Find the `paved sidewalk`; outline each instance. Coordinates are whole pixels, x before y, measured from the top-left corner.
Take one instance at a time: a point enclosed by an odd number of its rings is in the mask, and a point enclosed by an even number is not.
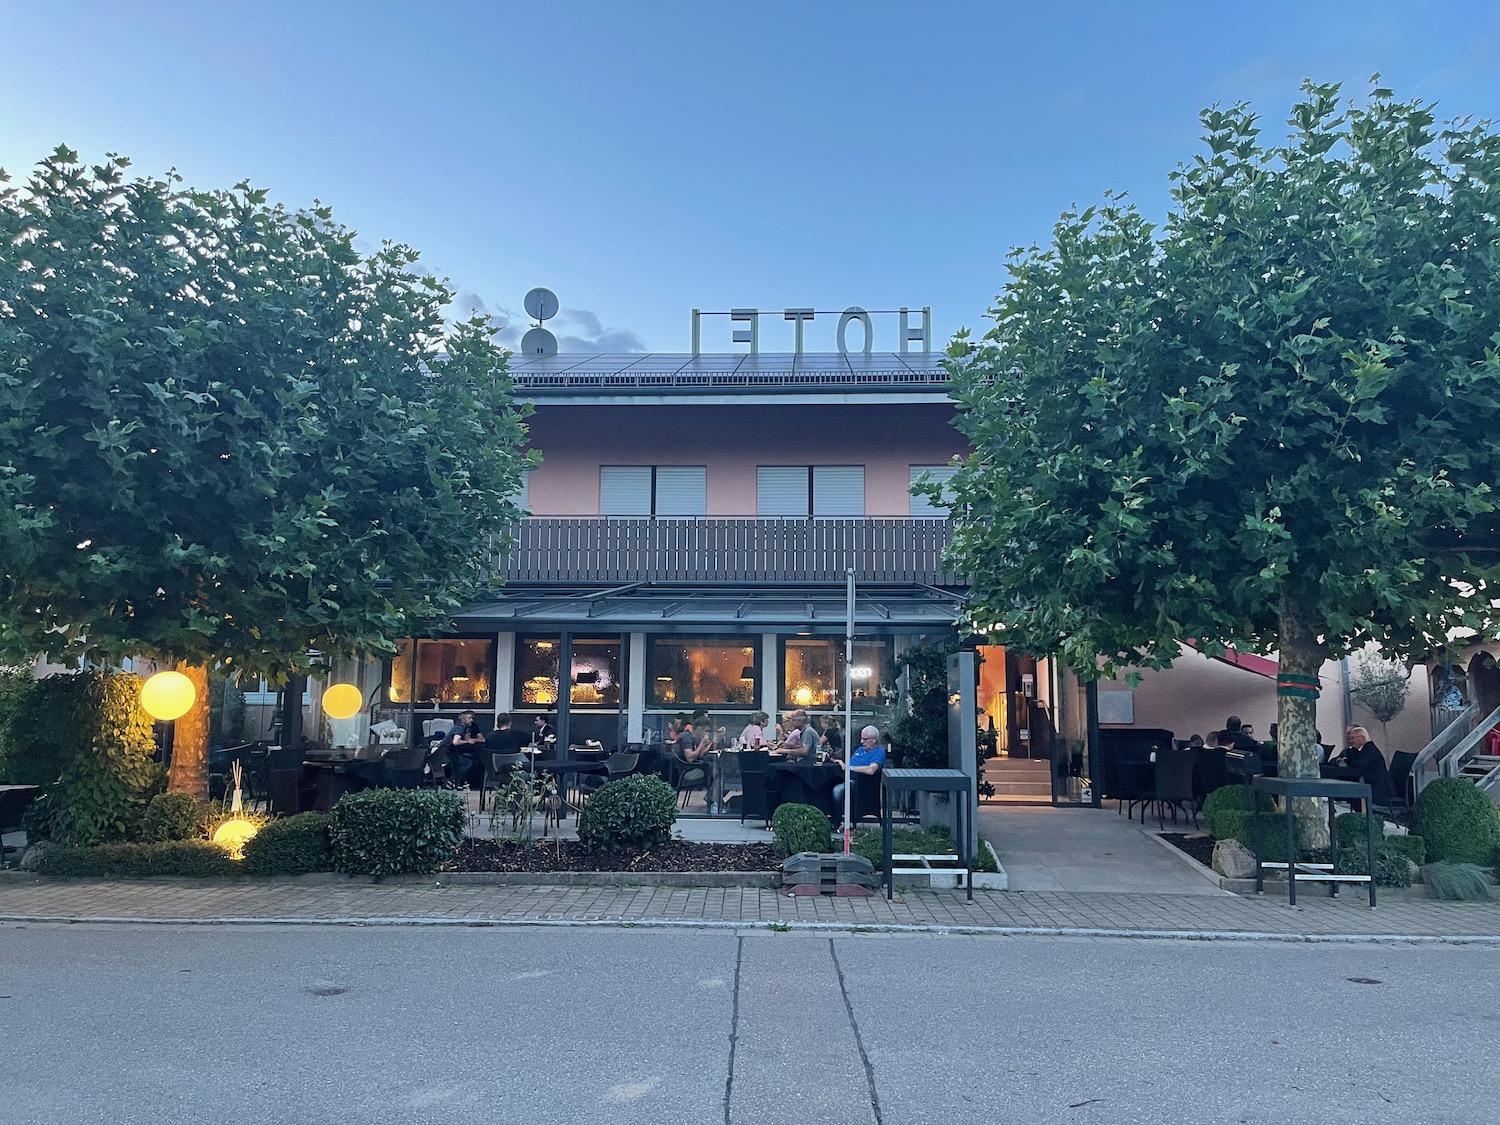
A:
[[[1360,895],[1346,894],[1336,901],[1308,893],[1291,909],[1283,898],[1154,894],[977,892],[971,904],[957,891],[910,891],[889,903],[883,898],[795,898],[771,889],[733,888],[489,886],[430,883],[363,883],[307,884],[251,881],[202,884],[170,882],[112,883],[5,879],[0,882],[0,922],[35,921],[465,925],[642,925],[747,928],[917,929],[1024,934],[1205,938],[1264,937],[1288,940],[1477,940],[1500,944],[1500,903],[1442,903],[1420,897],[1420,892],[1388,893],[1373,912]]]

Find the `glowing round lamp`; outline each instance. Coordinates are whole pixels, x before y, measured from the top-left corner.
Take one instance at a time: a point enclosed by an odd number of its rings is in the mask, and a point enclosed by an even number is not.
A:
[[[234,858],[242,858],[244,845],[258,833],[258,827],[246,819],[234,818],[224,822],[213,834],[213,843],[223,848]]]
[[[196,690],[190,679],[181,673],[174,671],[163,671],[148,678],[141,689],[141,705],[153,718],[164,721],[174,720],[189,712],[196,700]]]
[[[331,718],[341,720],[351,718],[361,710],[363,702],[362,692],[355,685],[344,683],[329,685],[322,697],[322,710]]]

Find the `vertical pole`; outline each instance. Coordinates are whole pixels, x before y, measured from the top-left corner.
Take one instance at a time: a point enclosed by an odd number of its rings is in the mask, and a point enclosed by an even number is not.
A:
[[[415,699],[418,676],[417,664],[418,652],[418,641],[414,636],[410,638],[411,652],[408,703],[409,716],[408,727],[408,747],[414,747],[421,744],[416,733],[415,716]]]
[[[560,643],[556,734],[557,738],[557,756],[564,759],[568,756],[567,749],[571,742],[570,725],[573,649],[571,631],[564,630],[561,635]]]
[[[843,850],[846,857],[851,852],[851,811],[852,801],[851,764],[854,746],[856,742],[852,728],[852,686],[853,646],[855,626],[855,573],[852,567],[846,570],[846,628],[844,694],[845,705],[844,766]]]

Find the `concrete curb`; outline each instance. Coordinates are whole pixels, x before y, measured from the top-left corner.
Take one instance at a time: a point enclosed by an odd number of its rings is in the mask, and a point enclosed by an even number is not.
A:
[[[1270,931],[1174,930],[1139,930],[1105,927],[1004,926],[762,920],[746,921],[672,919],[564,919],[542,918],[492,919],[372,917],[304,918],[291,917],[143,918],[106,916],[0,915],[0,924],[133,925],[190,927],[207,926],[316,926],[422,928],[453,927],[470,928],[701,929],[705,930],[840,933],[936,934],[961,936],[1070,937],[1208,942],[1245,941],[1308,944],[1387,944],[1500,946],[1500,935],[1364,934],[1285,933]]]
[[[719,888],[775,889],[780,886],[780,871],[760,872],[452,872],[424,875],[368,876],[319,871],[299,876],[241,876],[225,879],[170,876],[152,876],[124,879],[53,877],[32,872],[0,870],[0,882],[64,884],[80,882],[106,882],[114,884],[183,885],[206,887],[270,886],[460,885],[477,886],[563,886]]]
[[[1235,888],[1227,884],[1223,877],[1162,837],[1161,833],[1152,833],[1148,831],[1146,834],[1164,848],[1181,863],[1187,866],[1202,878],[1218,887],[1222,895],[1238,894]],[[1250,884],[1253,894],[1253,879]]]

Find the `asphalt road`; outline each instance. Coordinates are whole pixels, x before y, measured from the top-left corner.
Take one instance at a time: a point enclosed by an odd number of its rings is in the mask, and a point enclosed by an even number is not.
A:
[[[1426,946],[1353,946],[852,934],[831,938],[792,933],[610,929],[0,926],[0,1125],[246,1122],[307,1123],[743,1123],[747,1125],[1052,1123],[1485,1123],[1500,1116],[1500,1074],[1489,1047],[1500,1039],[1500,979],[1493,950]]]

